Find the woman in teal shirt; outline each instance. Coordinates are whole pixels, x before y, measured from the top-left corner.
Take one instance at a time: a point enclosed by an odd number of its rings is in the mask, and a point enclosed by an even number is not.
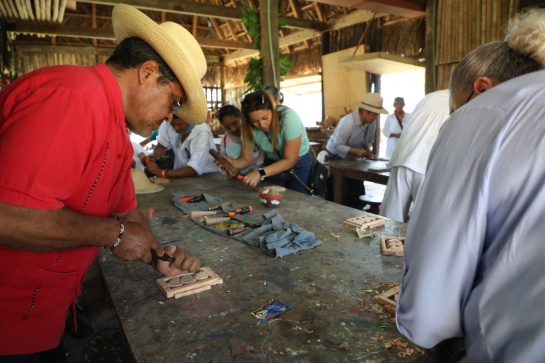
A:
[[[266,157],[263,168],[252,170],[245,175],[243,182],[248,185],[255,186],[261,181],[265,179],[271,183],[310,195],[306,187],[314,159],[305,128],[298,114],[290,108],[281,105],[277,107],[269,93],[265,91],[257,91],[247,95],[241,103],[242,109],[242,151],[239,158],[230,160],[236,169],[244,169],[250,165],[255,144],[266,153]]]

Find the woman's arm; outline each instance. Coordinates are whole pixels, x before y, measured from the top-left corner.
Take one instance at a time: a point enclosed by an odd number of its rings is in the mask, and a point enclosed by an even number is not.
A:
[[[292,168],[297,162],[299,158],[299,152],[301,144],[302,137],[300,136],[294,139],[289,140],[284,143],[284,153],[283,158],[278,161],[263,168],[266,176],[270,176],[275,175],[288,170]],[[243,183],[254,186],[258,184],[261,179],[261,175],[257,172],[248,172],[244,178]]]

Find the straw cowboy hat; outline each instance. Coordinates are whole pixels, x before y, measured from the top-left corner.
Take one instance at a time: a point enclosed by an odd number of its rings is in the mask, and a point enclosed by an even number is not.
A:
[[[182,26],[173,22],[156,23],[134,7],[122,4],[114,5],[112,13],[112,22],[115,35],[118,42],[130,37],[137,37],[145,41],[159,54],[172,70],[181,84],[186,95],[186,100],[176,115],[189,123],[198,124],[203,123],[207,116],[207,101],[200,81],[207,71],[207,64],[202,50],[194,37]]]
[[[150,181],[146,175],[145,172],[140,169],[136,168],[131,168],[131,174],[133,181],[135,189],[135,194],[148,194],[162,191],[164,188],[163,186],[152,183]]]
[[[375,113],[388,114],[388,111],[382,107],[383,105],[383,98],[377,93],[366,93],[363,97],[362,101],[359,103],[359,107]]]

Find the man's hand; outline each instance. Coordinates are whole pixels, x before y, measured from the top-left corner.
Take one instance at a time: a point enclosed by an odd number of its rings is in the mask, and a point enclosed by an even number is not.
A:
[[[119,244],[113,251],[115,256],[122,260],[131,261],[140,261],[149,264],[152,260],[151,249],[155,250],[159,256],[163,256],[163,248],[153,234],[149,221],[151,217],[151,212],[149,208],[144,209],[134,209],[123,217],[122,221],[125,226],[124,234]]]
[[[200,260],[191,255],[188,251],[182,249],[175,246],[169,246],[164,248],[164,252],[174,257],[175,261],[173,262],[158,260],[155,261],[155,269],[161,273],[167,276],[173,276],[188,272],[192,273],[197,271],[201,266]]]

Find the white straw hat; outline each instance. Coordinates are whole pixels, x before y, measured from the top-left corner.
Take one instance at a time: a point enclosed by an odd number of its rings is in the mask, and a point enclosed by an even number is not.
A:
[[[143,40],[153,48],[169,66],[181,84],[186,95],[186,99],[177,114],[181,118],[189,123],[200,124],[206,120],[207,114],[207,101],[200,81],[207,71],[207,64],[202,50],[195,38],[182,26],[173,22],[156,23],[134,7],[123,4],[114,5],[112,13],[112,22],[115,35],[118,42],[130,37],[137,37]]]
[[[383,98],[377,93],[366,93],[363,97],[362,101],[359,103],[359,107],[375,113],[388,114],[388,111],[382,107],[383,105]]]
[[[136,194],[147,194],[154,193],[162,191],[165,187],[150,182],[144,171],[136,168],[131,168],[131,174],[134,184]]]

